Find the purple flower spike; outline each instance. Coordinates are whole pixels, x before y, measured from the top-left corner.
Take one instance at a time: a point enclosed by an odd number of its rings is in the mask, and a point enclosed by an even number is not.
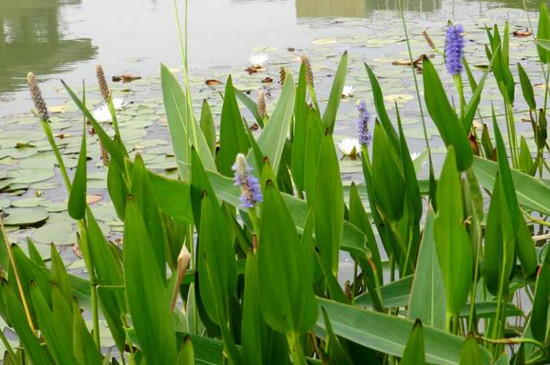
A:
[[[255,204],[262,201],[262,195],[258,179],[251,174],[252,168],[248,164],[246,158],[243,154],[239,153],[237,156],[236,161],[232,168],[235,173],[234,177],[235,185],[241,186],[241,194],[240,199],[242,208],[253,208]]]
[[[453,76],[460,74],[463,70],[462,59],[464,51],[465,42],[462,34],[464,31],[463,25],[451,25],[447,30],[446,36],[445,57],[446,67],[448,72]]]
[[[364,146],[368,146],[372,140],[372,135],[369,129],[369,125],[371,118],[371,116],[367,109],[366,104],[363,99],[357,106],[359,113],[359,119],[357,120],[358,134],[358,139],[360,144]]]

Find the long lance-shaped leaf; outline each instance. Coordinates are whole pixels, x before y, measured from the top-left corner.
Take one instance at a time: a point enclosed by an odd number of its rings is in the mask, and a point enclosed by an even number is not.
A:
[[[517,170],[511,170],[511,175],[516,194],[517,194],[518,203],[527,208],[550,216],[550,185],[546,184],[542,181]],[[498,171],[498,166],[495,162],[477,157],[474,160],[473,168],[480,183],[485,189],[492,191]]]
[[[313,284],[310,280],[309,275],[303,275],[304,251],[290,215],[290,212],[275,184],[273,172],[267,163],[262,170],[262,183],[264,198],[262,205],[260,236],[258,252],[258,281],[260,304],[261,309],[267,323],[278,332],[303,334],[309,331],[313,326],[317,318],[317,307],[313,290]]]
[[[331,134],[327,131],[322,141],[319,156],[319,165],[317,169],[317,175],[313,208],[316,238],[315,242],[316,248],[324,265],[321,265],[337,277],[338,271],[339,255],[340,245],[342,238],[344,215],[343,191],[338,161]]]
[[[84,124],[82,135],[82,139],[78,162],[68,201],[68,212],[71,217],[77,220],[84,217],[86,209],[86,195],[87,177],[86,170],[87,166],[86,143],[86,125]]]
[[[460,122],[446,95],[440,79],[432,63],[428,58],[424,58],[423,65],[423,76],[426,106],[431,117],[437,127],[444,142],[447,147],[453,146],[456,152],[458,169],[462,171],[466,170],[472,163],[473,159],[473,153],[464,128]]]
[[[435,243],[433,222],[435,215],[431,207],[428,212],[428,216],[424,228],[418,261],[415,272],[409,302],[409,310],[407,314],[408,318],[413,319],[419,319],[426,325],[441,329],[445,329],[445,290],[441,273],[441,269],[438,261]]]
[[[346,50],[342,56],[336,72],[334,80],[331,89],[328,103],[322,118],[323,125],[327,128],[332,132],[336,121],[337,112],[342,98],[342,93],[345,83],[346,76],[348,63],[348,54]]]
[[[290,123],[294,111],[295,93],[295,84],[291,73],[287,72],[283,89],[280,97],[267,125],[258,139],[257,143],[263,153],[268,157],[274,172],[278,172],[282,154],[289,131]],[[251,165],[256,167],[255,170],[259,172],[259,166],[255,166],[254,159],[249,156],[248,161]]]
[[[172,142],[173,149],[181,179],[187,182],[189,177],[188,166],[190,162],[190,153],[191,145],[196,148],[203,163],[209,169],[215,170],[215,163],[209,147],[201,130],[193,115],[193,111],[188,109],[188,105],[186,96],[178,81],[166,66],[162,63],[161,68],[161,80],[164,104]]]
[[[89,122],[92,126],[111,157],[111,158],[119,167],[123,171],[125,170],[124,159],[126,154],[116,142],[112,139],[111,139],[92,114],[83,103],[82,101],[66,83],[62,80],[61,82],[77,106],[84,114]]]
[[[447,156],[443,166],[437,192],[438,210],[434,223],[434,234],[438,259],[441,269],[446,295],[447,313],[458,314],[465,304],[469,293],[473,274],[473,259],[472,246],[464,224],[463,201],[461,183],[457,169],[454,148],[450,147],[447,152]]]
[[[379,313],[373,311],[331,301],[319,297],[317,300],[319,307],[325,310],[329,318],[335,334],[339,336],[366,347],[395,356],[402,356],[405,349],[413,322],[411,320]],[[440,330],[425,326],[423,330],[427,364],[458,365],[460,357],[460,352],[464,342],[462,338],[452,335]],[[480,347],[483,364],[489,364],[491,359],[490,353]],[[324,320],[320,315],[316,326],[319,331],[326,332]]]
[[[124,238],[124,272],[126,287],[127,299],[134,327],[144,356],[148,363],[174,364],[176,359],[176,339],[169,304],[169,298],[164,286],[161,273],[156,262],[151,258],[155,257],[145,225],[136,202],[129,195],[126,207]]]
[[[410,335],[405,349],[402,358],[400,365],[426,365],[424,342],[424,336],[422,324],[421,320],[416,320]]]

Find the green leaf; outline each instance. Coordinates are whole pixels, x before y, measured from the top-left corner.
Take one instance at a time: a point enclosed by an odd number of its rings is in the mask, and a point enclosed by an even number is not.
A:
[[[394,129],[387,113],[384,102],[384,97],[381,88],[377,79],[375,75],[370,66],[365,63],[365,67],[367,71],[371,85],[373,94],[375,107],[380,121],[384,128],[390,140],[396,149],[399,145],[399,140],[397,134]]]
[[[424,337],[422,323],[420,320],[416,320],[413,327],[408,340],[401,360],[400,365],[421,365],[426,364],[424,344]]]
[[[173,149],[181,178],[184,182],[189,180],[188,165],[190,161],[190,149],[192,145],[196,148],[203,163],[207,169],[216,170],[213,156],[202,132],[193,115],[192,110],[188,110],[188,95],[185,94],[176,78],[166,66],[162,63],[161,68],[161,80],[163,96],[166,113]]]
[[[464,344],[460,354],[460,360],[459,365],[482,365],[484,364],[481,350],[477,343],[475,338],[469,335]]]
[[[195,356],[192,342],[190,338],[191,337],[186,337],[183,344],[179,354],[178,357],[176,364],[179,365],[194,365],[195,363]]]
[[[141,155],[137,154],[134,162],[131,186],[131,193],[134,201],[139,208],[151,245],[156,261],[164,283],[166,280],[166,266],[165,251],[167,244],[162,224],[161,219],[148,177],[148,173],[141,157]]]
[[[533,307],[530,322],[531,331],[534,338],[539,341],[544,342],[547,336],[549,326],[548,319],[548,313],[550,306],[550,255],[546,253],[543,260],[541,269],[538,275],[535,288],[535,294],[533,302]]]
[[[72,346],[72,333],[65,330],[67,324],[72,330],[72,314],[67,303],[65,303],[66,307],[69,311],[64,313],[67,321],[62,324],[57,322],[55,316],[55,308],[53,315],[44,296],[36,284],[32,284],[30,289],[32,301],[36,311],[41,332],[45,338],[49,349],[54,359],[57,364],[64,364],[71,365],[77,363],[76,359],[71,351],[67,351],[66,345]],[[64,302],[64,297],[59,299]]]
[[[204,99],[202,105],[200,123],[200,127],[205,139],[208,146],[213,156],[215,155],[217,138],[216,140],[216,131],[213,118],[210,107],[206,99]]]
[[[521,87],[523,94],[524,99],[531,110],[536,110],[536,102],[532,85],[530,80],[521,63],[518,63],[518,73],[520,80]]]
[[[259,114],[258,108],[256,103],[251,99],[243,92],[235,88],[234,91],[237,98],[238,99],[244,104],[249,111],[254,117],[256,122],[262,129],[264,128],[264,124],[263,119]]]
[[[464,224],[463,202],[461,182],[457,169],[454,148],[450,147],[448,151],[442,170],[437,192],[438,210],[434,223],[434,235],[438,259],[441,269],[446,295],[446,304],[447,312],[456,314],[461,310],[467,301],[473,274],[473,261],[472,246]]]
[[[176,359],[176,349],[175,334],[169,306],[169,296],[165,289],[162,278],[162,274],[159,270],[158,266],[151,258],[155,256],[147,231],[137,203],[129,195],[126,207],[124,238],[124,275],[126,286],[127,300],[133,323],[143,354],[148,363],[157,363],[174,364]]]
[[[85,215],[86,206],[87,166],[86,137],[87,130],[86,129],[86,125],[84,124],[82,139],[78,162],[75,174],[71,188],[68,203],[68,212],[71,217],[76,220],[83,219]]]
[[[302,334],[308,332],[313,326],[317,318],[317,307],[312,285],[308,275],[303,275],[304,252],[288,208],[285,204],[273,181],[273,175],[269,166],[265,164],[263,174],[263,197],[259,246],[258,251],[258,278],[260,305],[263,314],[267,323],[278,332],[287,333],[292,332]]]
[[[372,175],[374,195],[382,213],[386,219],[395,222],[399,221],[403,215],[405,196],[405,183],[402,164],[397,150],[392,145],[389,137],[385,130],[381,125],[377,123],[374,128],[374,132],[372,152]]]
[[[534,165],[532,156],[524,136],[522,135],[520,139],[519,166],[520,170],[527,174],[531,175],[532,170],[533,172]]]
[[[229,76],[226,85],[220,124],[220,145],[219,152],[220,172],[226,176],[233,176],[232,166],[235,162],[236,157],[238,153],[246,154],[249,149],[249,145],[248,138],[243,120],[241,116],[236,98],[231,76]],[[206,169],[214,170],[204,164]]]
[[[270,118],[268,123],[257,141],[258,145],[263,153],[268,157],[274,172],[278,172],[285,143],[288,133],[294,109],[295,91],[295,86],[291,72],[287,72],[283,89],[276,106]],[[256,171],[260,171],[260,166],[255,166],[255,160],[249,157],[248,161],[251,165],[256,167]]]
[[[82,101],[66,83],[62,79],[61,81],[63,85],[77,106],[83,113],[86,117],[86,118],[92,126],[111,157],[112,161],[117,164],[120,169],[124,171],[124,159],[127,154],[115,141],[113,141],[101,126],[96,120],[91,112],[87,108]]]
[[[456,152],[458,169],[462,171],[466,170],[472,163],[473,159],[473,154],[465,131],[447,97],[440,79],[432,63],[428,58],[424,58],[423,65],[423,75],[426,106],[431,117],[437,127],[446,146],[453,146]]]
[[[511,174],[517,197],[519,203],[528,208],[550,216],[550,186],[538,179],[516,170],[511,170]],[[475,157],[473,167],[480,184],[486,189],[492,191],[499,166],[494,162],[484,159]]]
[[[159,210],[176,219],[190,224],[193,223],[193,216],[190,198],[190,185],[178,180],[171,179],[155,173],[148,171],[148,177],[152,193],[158,206]],[[170,195],[166,193],[170,191]]]
[[[550,18],[547,7],[546,3],[542,2],[540,4],[540,8],[538,25],[536,38],[538,43],[537,50],[539,57],[540,62],[546,64],[550,63],[550,41],[546,41],[550,39]]]
[[[342,239],[344,215],[344,210],[343,191],[340,171],[333,140],[331,134],[327,131],[321,143],[319,155],[319,165],[317,169],[317,175],[313,208],[315,227],[315,242],[316,250],[319,254],[325,268],[330,271],[336,276],[338,273],[339,255],[340,245]]]
[[[98,295],[104,316],[119,350],[123,349],[125,344],[125,338],[124,325],[122,321],[122,316],[126,314],[126,302],[121,292],[107,289],[107,287],[111,287],[124,286],[124,279],[122,265],[104,236],[92,212],[88,206],[86,219],[87,225],[86,229],[87,237],[82,238],[80,246],[83,251],[89,250],[90,261],[93,262],[93,270],[95,270],[97,283],[99,284]],[[87,266],[91,265],[87,261]],[[84,254],[85,258],[88,254]]]
[[[413,322],[409,320],[356,307],[318,298],[318,305],[327,312],[335,334],[366,347],[394,356],[402,356],[404,351]],[[431,364],[451,364],[458,365],[461,349],[464,342],[461,338],[447,333],[443,331],[425,326],[424,335],[426,361]],[[481,348],[484,364],[490,364],[490,354]],[[324,322],[320,315],[316,328],[326,331]],[[365,327],[365,323],[370,324]]]
[[[294,108],[294,127],[292,145],[292,161],[291,165],[292,173],[292,177],[298,191],[305,191],[305,160],[306,148],[309,124],[308,121],[308,107],[306,99],[307,91],[305,64],[302,62],[298,80],[298,86],[296,92],[296,98]]]
[[[117,164],[113,163],[108,167],[107,178],[107,188],[111,199],[115,208],[118,218],[122,220],[124,219],[125,211],[126,198],[128,194],[128,188],[125,181],[125,173]]]
[[[336,120],[337,113],[342,97],[342,93],[345,83],[346,76],[348,63],[348,54],[346,50],[342,56],[340,62],[336,71],[335,77],[332,85],[328,102],[327,106],[323,115],[322,120],[324,127],[329,129],[332,134]],[[285,80],[285,86],[286,84],[286,78]]]
[[[2,289],[6,304],[8,315],[12,323],[11,323],[30,358],[35,364],[53,364],[53,362],[41,345],[38,339],[29,326],[24,309],[18,295],[12,288],[7,285],[5,281],[2,281]]]
[[[420,246],[420,251],[412,286],[407,317],[411,319],[420,319],[424,324],[436,328],[445,329],[445,317],[446,313],[445,308],[445,290],[441,274],[441,270],[437,256],[434,234],[434,212],[430,207],[424,228],[422,242]]]
[[[472,126],[473,120],[481,99],[481,95],[483,90],[486,79],[493,66],[495,59],[495,55],[493,55],[488,66],[478,84],[476,84],[475,89],[471,98],[466,107],[463,123],[464,129],[466,131],[470,131]],[[465,64],[466,67],[466,61]]]
[[[102,355],[93,340],[80,313],[80,309],[77,302],[73,300],[72,304],[73,318],[73,352],[79,364],[90,365],[100,364],[102,360]]]

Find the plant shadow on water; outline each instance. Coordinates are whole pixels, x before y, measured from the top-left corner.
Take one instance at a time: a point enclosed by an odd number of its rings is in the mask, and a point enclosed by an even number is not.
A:
[[[296,59],[295,49],[275,53],[282,61],[267,69],[270,55],[254,55],[247,69],[228,77],[195,77],[185,68],[176,71],[162,64],[159,77],[139,79],[130,85],[108,83],[101,65],[96,68],[97,87],[78,89],[63,81],[63,90],[72,102],[49,108],[33,72],[26,77],[38,118],[18,117],[13,123],[27,128],[10,130],[0,141],[13,168],[0,170],[0,190],[23,198],[0,202],[7,216],[0,218],[0,314],[10,331],[0,331],[5,363],[115,364],[121,362],[159,364],[357,363],[382,364],[540,364],[550,362],[550,257],[548,253],[550,202],[547,108],[550,55],[550,17],[544,3],[540,9],[536,43],[526,37],[511,40],[511,24],[484,29],[456,24],[411,37],[394,34],[386,45],[402,44],[406,60],[376,59],[369,63],[347,51],[334,58],[334,52],[357,41],[352,37],[314,39],[313,45],[335,47],[325,65],[316,63],[327,56],[326,50]],[[79,276],[67,268],[57,247],[69,244],[82,259]],[[53,203],[45,198],[56,169],[66,200]],[[14,228],[41,225],[24,245],[10,244]],[[129,105],[116,98],[144,86],[146,99]],[[339,135],[357,134],[357,140],[339,144],[347,159],[337,153]],[[358,39],[374,48],[388,40],[365,38]],[[54,234],[49,248],[33,241]],[[353,94],[372,96],[355,106]],[[429,55],[415,62],[417,49]],[[340,262],[344,254],[352,265]]]

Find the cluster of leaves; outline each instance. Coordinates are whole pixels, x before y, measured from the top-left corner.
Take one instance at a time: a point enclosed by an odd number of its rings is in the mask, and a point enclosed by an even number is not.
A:
[[[518,70],[538,149],[534,160],[523,137],[518,145],[513,116],[515,83],[508,62],[508,28],[501,39],[497,28],[489,32],[487,52],[491,65],[478,82],[464,62],[472,96],[467,104],[460,87],[460,113],[451,105],[431,59],[422,60],[425,105],[448,150],[438,180],[430,162],[430,180],[418,180],[397,110],[394,123],[386,111],[382,91],[374,73],[366,64],[377,114],[372,149],[362,146],[364,185],[343,186],[332,135],[347,70],[348,54],[342,56],[324,113],[318,106],[308,62],[303,62],[297,82],[287,73],[279,100],[271,116],[260,116],[254,103],[227,80],[218,137],[209,105],[204,101],[199,121],[195,117],[189,94],[166,67],[161,68],[162,91],[180,179],[174,181],[148,170],[139,154],[131,161],[118,128],[112,100],[108,100],[116,133],[112,139],[86,108],[86,103],[65,84],[66,89],[85,116],[80,156],[74,178],[70,181],[52,137],[50,139],[68,188],[68,212],[78,223],[78,241],[87,267],[88,279],[68,274],[54,246],[48,267],[30,240],[28,257],[3,234],[0,255],[3,282],[0,288],[0,315],[17,334],[21,346],[13,347],[2,332],[0,336],[6,347],[5,364],[115,364],[121,362],[159,364],[361,363],[378,364],[525,364],[548,363],[550,346],[550,258],[545,251],[547,218],[550,214],[550,186],[542,179],[546,149],[546,102],[538,111],[530,80],[519,64]],[[123,249],[106,240],[86,202],[86,122],[91,124],[109,155],[107,187],[119,218],[124,221]],[[473,126],[485,81],[492,70],[507,109],[508,146],[502,137],[497,116],[493,115],[493,139],[485,124],[479,139]],[[250,209],[241,207],[241,189],[234,184],[232,167],[238,154],[244,154],[253,172],[259,175],[263,200]],[[343,250],[354,260],[352,280],[340,285],[340,255]],[[261,131],[255,137],[241,116],[238,99],[254,114]],[[539,27],[539,39],[550,38],[550,19],[543,5]],[[101,348],[100,331],[108,331],[117,345],[113,355]],[[541,63],[550,63],[547,43],[539,40]],[[510,316],[526,320],[523,326],[511,326]],[[530,304],[519,308],[517,296],[525,296]],[[365,189],[369,210],[365,209],[360,190]],[[46,119],[41,122],[48,137],[52,132]],[[93,329],[89,331],[84,318],[90,315]],[[109,329],[99,327],[102,317]],[[489,196],[488,210],[482,202]]]

